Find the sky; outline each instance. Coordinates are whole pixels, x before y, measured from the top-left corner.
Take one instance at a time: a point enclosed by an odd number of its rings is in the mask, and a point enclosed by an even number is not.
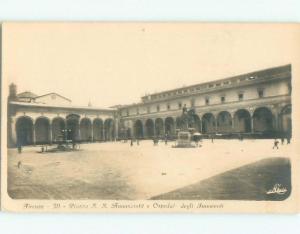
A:
[[[72,100],[73,105],[87,106],[89,102],[96,107],[107,107],[120,104],[127,104],[139,102],[142,95],[228,77],[262,69],[293,63],[300,52],[300,33],[299,26],[289,24],[243,24],[171,23],[9,23],[3,25],[3,59],[3,78],[16,84],[19,92],[28,91],[41,95],[51,92],[55,92]]]

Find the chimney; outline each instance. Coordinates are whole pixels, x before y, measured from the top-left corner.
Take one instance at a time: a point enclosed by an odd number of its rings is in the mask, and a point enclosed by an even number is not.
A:
[[[8,99],[11,100],[16,100],[17,98],[17,86],[13,83],[12,82],[9,86],[9,95]]]

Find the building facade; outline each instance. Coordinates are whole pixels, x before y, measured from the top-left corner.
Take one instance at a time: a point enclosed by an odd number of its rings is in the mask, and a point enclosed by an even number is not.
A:
[[[72,106],[70,100],[58,94],[54,93],[39,96],[29,92],[18,94],[15,85],[10,85],[10,94],[8,100],[8,140],[9,146],[57,142],[61,137],[78,141],[103,141],[127,138],[138,138],[143,139],[168,136],[175,137],[182,124],[180,117],[184,107],[192,111],[192,115],[188,122],[188,126],[191,130],[205,134],[214,134],[223,135],[234,134],[238,135],[243,134],[255,137],[273,137],[279,135],[291,135],[292,122],[291,117],[291,65],[285,65],[232,77],[152,94],[142,97],[140,103],[109,108],[80,107]]]
[[[188,109],[192,109],[194,113],[193,117],[189,121],[189,127],[194,130],[203,134],[246,134],[254,136],[272,136],[280,134],[291,134],[291,65],[284,65],[286,66],[277,67],[210,82],[175,89],[149,95],[142,97],[141,103],[121,107],[118,109],[121,121],[120,129],[129,129],[129,132],[135,137],[143,138],[162,137],[166,134],[170,136],[175,136],[182,123],[180,123],[180,116],[184,106]]]
[[[15,84],[10,84],[10,94],[8,100],[8,146],[12,147],[18,145],[47,144],[56,143],[63,140],[67,140],[84,141],[88,142],[93,141],[101,141],[116,140],[118,129],[116,123],[116,109],[110,108],[106,109],[102,108],[72,106],[70,100],[58,94],[54,93],[38,96],[28,92],[18,95]]]

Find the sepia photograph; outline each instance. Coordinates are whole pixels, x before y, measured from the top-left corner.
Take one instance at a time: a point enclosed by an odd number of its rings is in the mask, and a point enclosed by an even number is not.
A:
[[[7,210],[22,211],[141,211],[228,212],[297,212],[299,199],[299,156],[296,149],[299,117],[295,114],[297,89],[295,78],[299,75],[300,41],[300,26],[296,24],[230,24],[202,23],[4,23],[2,27],[2,115],[2,207]]]

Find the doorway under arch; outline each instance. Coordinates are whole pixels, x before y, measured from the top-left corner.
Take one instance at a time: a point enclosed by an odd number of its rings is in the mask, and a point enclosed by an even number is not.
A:
[[[35,129],[36,143],[39,144],[44,144],[49,143],[50,139],[49,141],[50,122],[48,118],[42,117],[40,117],[36,119],[35,124]]]
[[[33,144],[33,121],[30,117],[24,116],[18,118],[16,124],[17,143],[17,145],[29,145]]]

